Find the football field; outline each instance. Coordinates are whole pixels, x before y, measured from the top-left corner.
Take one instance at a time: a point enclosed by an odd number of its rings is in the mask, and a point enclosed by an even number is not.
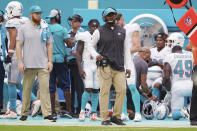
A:
[[[132,120],[125,122],[128,125],[124,126],[118,126],[114,124],[111,126],[101,126],[101,121],[90,121],[87,117],[85,121],[86,122],[81,122],[77,119],[58,118],[57,122],[52,122],[44,121],[42,117],[40,116],[33,118],[29,116],[27,121],[23,122],[18,119],[12,120],[4,119],[0,119],[0,131],[65,131],[63,130],[70,131],[126,131],[145,130],[150,131],[148,130],[159,131],[191,131],[197,131],[197,127],[191,126],[190,125],[189,121],[185,119],[180,119],[179,121],[175,121],[170,118],[168,118],[164,120],[157,120],[155,119],[151,120],[147,120],[143,119],[142,122],[133,122]]]

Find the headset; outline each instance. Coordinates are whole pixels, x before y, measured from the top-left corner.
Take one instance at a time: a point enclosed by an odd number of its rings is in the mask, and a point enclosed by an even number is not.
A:
[[[0,15],[2,18],[2,22],[4,22],[4,13],[1,9],[0,12],[1,15]]]
[[[57,23],[61,24],[61,10],[57,9],[54,9],[59,13],[55,16],[55,19]]]
[[[116,9],[112,7],[107,7],[109,8],[104,9],[102,13],[102,18],[104,22],[106,22],[105,15],[104,17],[104,13],[107,9],[111,9],[110,8],[115,11],[116,15],[117,14],[117,10]]]

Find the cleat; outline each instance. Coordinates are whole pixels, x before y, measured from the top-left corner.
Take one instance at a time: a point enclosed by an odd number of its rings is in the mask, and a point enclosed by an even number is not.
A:
[[[190,114],[188,108],[184,107],[181,109],[181,111],[185,117],[185,118],[189,120],[190,118]]]
[[[123,113],[121,115],[121,120],[124,121],[128,121],[129,119],[128,115],[127,115]]]
[[[142,117],[140,113],[136,113],[134,119],[133,118],[134,122],[141,122],[142,121]]]
[[[98,121],[97,113],[92,113],[90,116],[90,120],[94,121]]]
[[[22,115],[20,119],[22,121],[26,121],[27,120],[27,116]]]
[[[111,122],[116,124],[117,125],[127,125],[121,121],[123,120],[118,119],[118,118],[114,116],[111,118]]]
[[[38,114],[41,108],[40,100],[36,100],[32,102],[32,112],[31,116],[34,117],[36,117]]]
[[[11,110],[7,112],[3,115],[0,115],[0,119],[17,119],[17,112]]]
[[[79,121],[85,121],[85,111],[81,111],[79,115]]]
[[[58,119],[52,116],[53,115],[49,115],[45,117],[44,118],[45,121],[56,122],[56,119]]]

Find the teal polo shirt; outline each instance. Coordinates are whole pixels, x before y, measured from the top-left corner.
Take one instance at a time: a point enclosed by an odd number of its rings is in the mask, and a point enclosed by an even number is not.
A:
[[[64,62],[64,58],[66,54],[66,46],[64,42],[64,38],[65,39],[69,38],[68,32],[66,28],[65,28],[59,24],[52,24],[54,25],[49,25],[50,30],[53,36],[53,62],[59,63],[63,63]]]

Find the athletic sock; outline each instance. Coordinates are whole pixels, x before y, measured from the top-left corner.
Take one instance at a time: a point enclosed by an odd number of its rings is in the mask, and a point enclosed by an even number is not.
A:
[[[140,95],[136,87],[136,85],[130,85],[128,86],[130,91],[131,91],[132,95],[132,99],[134,104],[135,110],[136,113],[140,113]]]
[[[9,99],[8,88],[8,84],[6,83],[4,83],[3,90],[3,96],[6,106],[7,106]]]
[[[91,94],[86,91],[85,90],[82,96],[81,105],[81,110],[85,110],[85,108],[90,96],[90,95]]]
[[[92,108],[92,112],[97,112],[97,110],[99,99],[99,93],[90,93],[92,94],[91,97]]]
[[[17,94],[16,85],[14,85],[8,84],[8,90],[10,105],[10,110],[16,111],[16,106]]]

